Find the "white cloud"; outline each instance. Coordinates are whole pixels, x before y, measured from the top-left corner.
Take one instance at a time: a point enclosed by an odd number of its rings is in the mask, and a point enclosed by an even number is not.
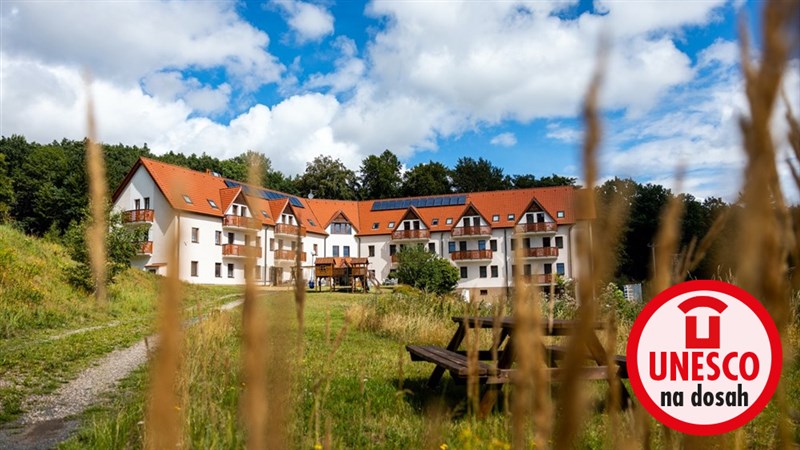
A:
[[[582,131],[578,129],[570,127],[565,127],[558,123],[548,123],[546,128],[547,130],[546,137],[569,144],[578,143],[582,136]]]
[[[731,66],[739,62],[740,50],[738,43],[721,39],[717,39],[713,44],[699,53],[698,58],[698,66],[703,67],[716,63],[725,66]]]
[[[312,89],[317,88],[328,87],[331,93],[340,93],[348,91],[356,87],[363,78],[365,73],[366,67],[364,61],[357,56],[357,49],[355,41],[344,36],[340,36],[333,42],[333,46],[339,50],[340,56],[335,62],[335,71],[327,74],[317,73],[310,76],[308,81],[306,87]]]
[[[308,41],[315,41],[333,33],[334,29],[334,18],[331,13],[324,8],[320,6],[296,0],[272,0],[270,3],[280,8],[287,17],[287,22],[290,27],[296,34],[297,40],[302,43]]]
[[[231,86],[227,83],[223,83],[216,87],[202,84],[197,78],[191,77],[187,79],[177,70],[151,73],[142,80],[142,86],[147,93],[168,101],[182,99],[195,111],[205,114],[212,114],[224,111],[228,106],[232,90]]]
[[[230,80],[238,86],[251,89],[279,80],[283,67],[267,50],[270,38],[237,15],[234,1],[202,2],[155,1],[145,2],[90,2],[70,1],[48,2],[25,2],[5,1],[0,4],[3,33],[2,50],[10,56],[31,57],[48,64],[66,65],[89,70],[96,76],[122,84],[134,82],[147,75],[166,68],[181,69],[190,67],[195,69],[224,68]]]
[[[505,132],[495,136],[490,140],[490,144],[498,146],[510,147],[516,145],[517,139],[514,133],[509,132]]]

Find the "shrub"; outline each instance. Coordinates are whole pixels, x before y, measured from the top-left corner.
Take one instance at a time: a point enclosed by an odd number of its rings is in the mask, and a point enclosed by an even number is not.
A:
[[[426,250],[421,246],[410,246],[401,249],[398,255],[398,265],[397,274],[399,282],[413,286],[419,289],[437,294],[445,294],[453,291],[459,279],[459,270],[448,261]]]

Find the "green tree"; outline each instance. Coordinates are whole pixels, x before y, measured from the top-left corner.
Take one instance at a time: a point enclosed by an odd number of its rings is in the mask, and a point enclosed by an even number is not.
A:
[[[402,190],[403,196],[419,196],[448,194],[452,192],[449,169],[444,165],[438,162],[430,161],[427,163],[421,163],[413,167],[404,174],[404,180]]]
[[[296,186],[303,197],[312,191],[316,198],[329,199],[356,200],[356,174],[351,170],[346,168],[341,161],[328,156],[320,155],[307,164],[304,174],[299,179]]]
[[[130,261],[136,254],[141,244],[146,240],[147,232],[146,226],[132,226],[123,224],[122,214],[118,212],[111,213],[109,208],[107,215],[108,232],[106,238],[107,257],[106,262],[106,272],[110,284],[117,275],[130,266]],[[68,228],[64,235],[63,240],[65,246],[72,259],[77,262],[77,266],[68,269],[67,276],[74,285],[92,291],[96,288],[91,268],[86,240],[86,230],[91,220],[87,209],[85,209],[83,218],[80,222],[73,221]]]
[[[495,166],[489,161],[481,157],[477,161],[470,157],[462,157],[458,161],[455,167],[451,172],[451,177],[453,186],[456,192],[466,193],[508,189],[511,185],[509,178],[504,175],[502,168]]]
[[[380,155],[370,155],[363,159],[359,174],[360,187],[359,192],[361,199],[377,199],[390,198],[399,196],[402,185],[402,180],[400,172],[401,166],[400,160],[391,151],[387,149]]]
[[[451,292],[457,284],[460,275],[458,269],[447,260],[439,257],[435,254],[428,251],[421,245],[404,247],[398,253],[398,263],[397,276],[400,283],[408,284],[424,291],[439,294]]]
[[[14,193],[11,178],[8,176],[6,164],[6,155],[0,152],[0,223],[6,222],[9,219],[11,208],[14,203]]]

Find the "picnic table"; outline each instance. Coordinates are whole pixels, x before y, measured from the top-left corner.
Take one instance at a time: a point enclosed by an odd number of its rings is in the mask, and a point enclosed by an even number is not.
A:
[[[459,383],[465,383],[470,374],[466,350],[459,350],[469,328],[489,329],[499,327],[500,334],[495,350],[478,349],[478,365],[471,368],[474,376],[480,384],[485,385],[485,389],[481,399],[479,415],[483,417],[489,413],[496,402],[497,396],[502,385],[512,381],[515,357],[513,338],[513,332],[516,322],[513,317],[475,317],[457,316],[451,318],[458,326],[447,347],[410,345],[405,346],[413,361],[427,361],[436,365],[428,381],[428,387],[436,388],[445,371],[449,371],[454,380]],[[597,330],[603,330],[605,323],[595,322],[591,324],[595,332],[590,334],[586,344],[586,360],[588,364],[581,368],[581,378],[597,380],[606,379],[612,388],[620,389],[620,404],[624,409],[630,403],[630,395],[621,380],[628,377],[626,359],[621,355],[614,355],[614,362],[617,367],[615,377],[609,377],[606,351],[597,336]],[[551,380],[558,380],[564,371],[557,365],[566,355],[566,347],[555,345],[546,345],[544,349],[546,376]],[[553,320],[541,322],[542,334],[547,337],[568,336],[574,333],[579,323],[574,320]],[[616,386],[611,384],[616,380]]]

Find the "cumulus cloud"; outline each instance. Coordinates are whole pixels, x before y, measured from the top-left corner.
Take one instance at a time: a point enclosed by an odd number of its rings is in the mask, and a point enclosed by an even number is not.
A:
[[[145,77],[142,81],[142,86],[147,93],[168,101],[183,99],[187,105],[197,112],[207,114],[219,113],[225,110],[228,106],[232,89],[229,83],[223,83],[216,87],[205,85],[193,77],[185,78],[181,72],[175,71],[165,71],[163,72],[156,72]]]
[[[505,132],[495,136],[490,140],[490,144],[497,146],[510,147],[516,145],[517,139],[514,133],[509,132]]]
[[[295,32],[297,40],[302,43],[308,41],[315,41],[333,33],[334,29],[334,18],[330,12],[323,7],[309,3],[295,0],[272,0],[271,4],[279,8],[287,18],[287,22],[291,29]]]
[[[122,84],[137,82],[144,76],[168,67],[181,69],[191,67],[196,69],[223,68],[234,83],[248,90],[279,80],[283,67],[266,49],[269,43],[269,36],[242,19],[237,13],[233,2],[189,2],[167,1],[135,2],[27,2],[5,1],[0,3],[3,31],[2,50],[9,55],[35,58],[44,63],[71,66],[90,70],[94,75]]]

